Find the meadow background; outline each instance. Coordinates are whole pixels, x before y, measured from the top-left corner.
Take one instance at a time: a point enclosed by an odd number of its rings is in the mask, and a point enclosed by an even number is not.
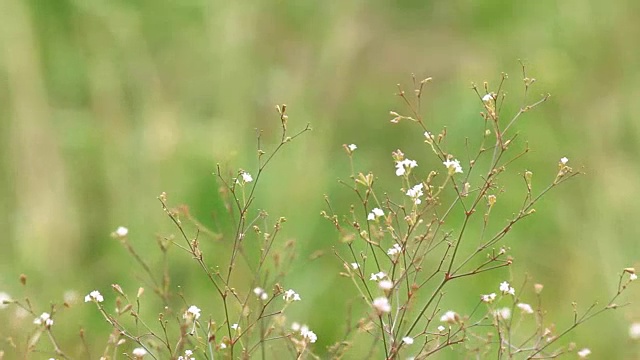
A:
[[[299,292],[304,300],[290,309],[292,316],[310,325],[319,337],[315,352],[340,339],[346,297],[355,295],[348,280],[337,276],[342,266],[331,252],[339,238],[330,224],[319,216],[327,193],[342,210],[357,201],[336,179],[349,177],[349,163],[341,144],[358,144],[355,162],[358,170],[392,177],[391,151],[399,148],[425,166],[439,166],[425,149],[418,127],[390,124],[388,111],[405,109],[394,95],[397,82],[409,86],[410,74],[435,79],[426,89],[423,115],[436,131],[446,124],[452,139],[474,138],[482,127],[480,102],[470,88],[470,82],[496,84],[502,71],[511,75],[506,87],[514,111],[520,103],[521,79],[518,58],[528,64],[529,76],[538,80],[531,94],[552,93],[549,102],[523,118],[518,127],[533,151],[515,167],[534,171],[534,184],[548,183],[556,175],[558,159],[566,155],[575,169],[583,169],[587,174],[561,187],[536,207],[537,213],[514,230],[507,241],[514,257],[513,284],[518,285],[526,272],[543,285],[549,313],[561,325],[571,323],[571,300],[585,307],[595,300],[606,301],[616,289],[617,275],[624,266],[639,266],[640,161],[640,46],[640,1],[624,0],[611,2],[574,0],[508,1],[354,1],[257,0],[253,1],[184,0],[178,1],[0,0],[0,290],[18,298],[29,296],[45,311],[50,301],[60,303],[64,292],[75,289],[81,296],[96,288],[113,297],[109,284],[118,283],[130,293],[148,281],[119,244],[108,235],[119,226],[128,226],[132,243],[155,264],[159,260],[155,237],[176,232],[155,198],[165,190],[171,204],[188,204],[192,214],[209,227],[229,220],[220,214],[223,210],[213,172],[217,163],[230,171],[255,169],[255,128],[264,129],[264,141],[276,144],[280,125],[274,104],[287,103],[291,129],[301,128],[310,122],[314,130],[283,150],[263,179],[256,204],[274,216],[286,216],[285,239],[296,239],[299,253],[285,286]],[[640,350],[627,336],[629,323],[640,320],[640,306],[638,302],[599,318],[577,331],[573,339],[594,352],[594,358],[636,359]],[[57,318],[55,327],[63,345],[73,348],[81,325],[100,350],[110,329],[92,306],[78,306]],[[216,308],[204,305],[211,293],[186,254],[175,252],[172,256],[173,285],[180,285],[207,313],[216,314]],[[506,271],[476,278],[457,290],[449,289],[449,307],[463,313],[477,302],[478,294],[496,291],[498,282],[513,276]],[[10,310],[0,310],[0,338],[4,339],[21,324]],[[516,204],[520,199],[521,179],[514,177],[503,183]],[[509,206],[492,211],[497,223],[511,215]],[[26,290],[17,281],[22,272],[30,277]],[[625,295],[632,301],[639,297],[637,288]]]

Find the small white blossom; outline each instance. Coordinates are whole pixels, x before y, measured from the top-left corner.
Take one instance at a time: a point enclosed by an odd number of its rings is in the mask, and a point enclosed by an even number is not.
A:
[[[377,311],[379,313],[387,313],[391,311],[391,306],[387,298],[385,297],[378,297],[373,300],[373,306]]]
[[[452,324],[456,323],[459,319],[459,315],[453,311],[447,311],[441,316],[440,321],[442,322],[446,322]]]
[[[567,157],[563,157],[560,159],[560,163],[563,165],[566,165],[568,163],[569,159]]]
[[[440,333],[441,332],[445,331],[446,328],[443,326],[441,325],[437,327],[437,329]]]
[[[243,182],[248,183],[253,181],[253,177],[248,173],[243,171],[241,174],[241,175]]]
[[[291,329],[294,331],[299,331],[301,329],[301,325],[298,323],[297,322],[293,322],[291,325]]]
[[[588,357],[591,353],[591,350],[587,348],[585,348],[577,352],[577,355],[580,357],[578,358],[584,359]]]
[[[632,281],[637,280],[638,277],[637,274],[633,273],[629,275],[629,280]]]
[[[95,290],[93,291],[92,291],[87,295],[84,297],[85,302],[91,302],[91,301],[99,303],[103,302],[104,300],[103,296],[101,295],[99,291]]]
[[[0,310],[5,308],[9,305],[4,303],[6,301],[11,301],[11,297],[8,293],[4,292],[0,292]]]
[[[301,299],[300,295],[293,290],[291,289],[290,289],[286,291],[283,297],[284,300],[288,302],[296,301],[300,301]]]
[[[414,168],[418,166],[416,160],[405,159],[400,161],[396,161],[396,175],[398,176],[402,176],[406,174],[406,170]]]
[[[185,356],[179,356],[177,360],[195,360],[195,357],[191,356],[193,355],[193,351],[191,350],[185,350],[184,355]]]
[[[237,330],[238,330],[239,326],[237,323],[232,324],[230,327],[232,328],[230,329]]]
[[[140,348],[135,348],[132,352],[133,355],[138,358],[141,358],[147,354],[147,352],[144,348],[138,347]]]
[[[531,305],[524,303],[518,303],[517,306],[523,312],[521,313],[532,314],[534,313],[533,307],[532,309]]]
[[[406,194],[408,196],[413,200],[416,205],[420,205],[421,201],[420,197],[423,196],[423,184],[419,183],[407,191]]]
[[[424,134],[427,143],[431,143],[434,139],[435,141],[435,136],[428,131],[425,131]]]
[[[494,99],[495,98],[495,94],[493,93],[488,93],[482,97],[482,101],[487,102],[488,102]]]
[[[262,300],[267,300],[268,296],[268,295],[265,290],[259,287],[257,287],[253,289],[254,294],[259,298]]]
[[[370,279],[372,281],[376,281],[381,280],[386,277],[386,274],[383,272],[379,272],[377,273],[372,273]]]
[[[461,166],[459,161],[456,159],[451,160],[449,159],[445,161],[444,160],[443,165],[448,169],[449,175],[453,175],[455,173],[463,173],[463,170]]]
[[[353,269],[355,270],[359,268],[359,264],[356,262],[350,264],[352,268]]]
[[[378,283],[379,288],[386,291],[392,289],[394,284],[393,283],[391,280],[383,280]]]
[[[407,335],[407,337],[403,337],[402,340],[405,344],[410,345],[414,343],[414,339],[412,337],[408,337]]]
[[[115,234],[120,237],[124,237],[127,236],[128,232],[128,229],[125,227],[121,226],[116,229]]]
[[[510,285],[507,281],[505,281],[500,284],[500,288],[499,288],[502,293],[505,294],[515,295],[515,289],[512,287]]]
[[[311,343],[315,343],[317,340],[317,336],[312,330],[311,332],[307,326],[302,326],[300,330],[300,333],[304,339],[305,339]]]
[[[349,150],[353,152],[354,151],[357,149],[357,145],[353,144],[349,144],[348,146]]]
[[[52,326],[54,322],[49,313],[45,312],[38,317],[33,321],[34,324],[39,325],[43,325],[46,327],[50,327]]]
[[[227,347],[228,346],[224,343],[221,343],[220,345],[220,349],[226,349]]]
[[[186,311],[183,316],[184,319],[192,320],[196,320],[200,317],[200,313],[201,311],[197,306],[193,305],[186,310]]]
[[[629,329],[629,337],[634,340],[639,340],[640,338],[640,322],[634,322],[636,323],[632,323]]]
[[[486,303],[492,303],[496,298],[496,294],[494,293],[490,293],[492,294],[482,295],[481,296],[481,300]]]
[[[392,248],[388,249],[387,254],[392,256],[398,254],[402,252],[402,249],[400,245],[396,243],[397,244],[394,244]]]
[[[511,316],[511,309],[507,307],[505,307],[495,311],[495,315],[499,318],[505,320],[509,319]]]
[[[384,211],[378,208],[374,208],[368,215],[367,219],[370,220],[375,220],[376,218],[384,216]]]

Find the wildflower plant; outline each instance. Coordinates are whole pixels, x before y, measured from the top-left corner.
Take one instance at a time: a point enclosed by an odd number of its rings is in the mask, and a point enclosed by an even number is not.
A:
[[[176,235],[159,235],[156,243],[161,265],[153,264],[131,239],[136,233],[121,225],[111,234],[143,272],[145,285],[131,291],[115,282],[108,288],[87,289],[82,295],[69,293],[61,306],[53,304],[43,308],[28,298],[18,300],[6,293],[0,293],[0,310],[13,305],[31,322],[28,337],[10,339],[16,357],[26,358],[35,353],[54,359],[97,358],[94,343],[104,344],[99,359],[242,359],[325,358],[326,352],[335,359],[359,356],[356,344],[367,343],[368,357],[390,359],[425,359],[451,347],[468,357],[551,358],[570,352],[583,359],[591,354],[590,348],[562,341],[572,330],[605,311],[626,305],[615,302],[637,276],[634,268],[624,268],[620,275],[617,290],[605,305],[573,306],[573,323],[561,330],[548,318],[543,306],[543,286],[525,276],[520,284],[506,276],[481,293],[470,295],[476,299],[474,306],[466,309],[452,306],[446,291],[468,279],[508,268],[514,263],[505,240],[515,226],[535,213],[535,205],[552,190],[579,174],[565,157],[548,163],[547,184],[542,187],[534,186],[533,173],[518,166],[529,149],[518,144],[517,120],[547,100],[548,94],[530,103],[527,96],[536,79],[528,78],[523,65],[524,94],[522,107],[510,117],[503,115],[505,74],[494,90],[487,82],[480,88],[474,86],[484,127],[478,135],[482,142],[474,148],[465,140],[465,151],[451,151],[448,145],[457,141],[446,129],[432,129],[421,115],[421,101],[430,78],[420,81],[413,77],[413,90],[406,93],[400,85],[398,95],[407,108],[403,113],[392,111],[391,124],[412,125],[421,136],[425,151],[406,155],[401,149],[393,151],[385,169],[397,182],[390,188],[381,188],[373,172],[356,171],[358,154],[365,150],[354,144],[343,145],[352,168],[349,179],[341,182],[354,194],[357,201],[346,214],[338,212],[326,196],[327,209],[321,213],[338,231],[341,246],[335,250],[343,268],[340,274],[350,280],[356,290],[360,306],[350,306],[345,333],[337,343],[326,348],[317,348],[321,336],[300,320],[289,317],[287,309],[308,298],[288,286],[286,274],[296,255],[295,241],[283,241],[284,216],[273,218],[263,209],[258,209],[255,200],[263,175],[274,157],[294,140],[312,129],[308,125],[291,134],[286,105],[276,106],[281,131],[279,141],[268,151],[258,130],[255,166],[224,172],[220,165],[215,172],[229,222],[210,230],[192,216],[186,206],[172,206],[165,192],[158,197],[161,209],[175,228]],[[82,327],[79,333],[80,350],[63,349],[55,333],[65,323],[59,318],[81,305],[99,315],[110,332],[107,339],[90,338]],[[492,211],[506,195],[500,177],[512,171],[519,171],[522,181],[520,205],[506,221],[492,220]],[[189,270],[206,280],[205,301],[173,283],[171,261],[179,257],[190,262]],[[634,322],[629,329],[631,339],[640,339],[640,324]],[[20,276],[20,283],[26,287],[27,276]]]
[[[369,351],[380,359],[425,359],[449,347],[473,357],[548,358],[576,350],[573,344],[560,344],[560,340],[576,327],[600,313],[620,306],[615,301],[635,277],[635,270],[629,268],[621,274],[617,291],[606,305],[594,304],[584,309],[575,304],[573,324],[564,330],[557,329],[542,307],[542,285],[527,286],[529,279],[516,288],[507,280],[488,289],[486,294],[477,294],[477,305],[468,309],[449,309],[447,291],[465,279],[508,268],[513,264],[506,241],[514,226],[535,213],[535,205],[552,190],[581,173],[571,167],[567,158],[549,161],[546,186],[534,186],[533,173],[520,167],[519,162],[529,151],[528,145],[518,144],[519,136],[515,126],[523,116],[546,101],[548,94],[530,102],[529,93],[536,79],[528,78],[523,64],[522,71],[524,90],[521,109],[509,116],[502,111],[506,96],[502,88],[508,76],[504,73],[495,89],[485,82],[482,87],[471,86],[477,97],[484,128],[476,136],[482,139],[477,148],[465,139],[465,152],[452,153],[447,144],[459,142],[445,129],[433,129],[421,114],[422,100],[431,77],[420,81],[414,76],[411,92],[398,85],[397,95],[406,107],[406,111],[391,111],[391,123],[397,126],[407,123],[423,136],[425,152],[406,155],[400,148],[390,155],[398,185],[385,188],[378,186],[378,178],[372,171],[356,171],[358,154],[345,147],[352,170],[348,180],[339,181],[354,194],[357,204],[352,205],[347,215],[339,214],[327,196],[327,209],[321,213],[339,232],[342,245],[337,254],[343,265],[343,275],[351,280],[366,311],[346,317],[356,319],[347,325],[349,341],[342,341],[329,348],[335,357],[348,357],[349,350],[364,332],[375,339]],[[511,218],[494,225],[491,214],[504,195],[501,176],[517,170],[522,180],[522,200]],[[523,301],[533,291],[537,301],[531,305]],[[587,357],[591,351],[587,347],[577,352],[580,357]]]

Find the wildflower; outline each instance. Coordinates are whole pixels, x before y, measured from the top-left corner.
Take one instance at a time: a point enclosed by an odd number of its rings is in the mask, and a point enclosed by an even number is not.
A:
[[[384,216],[384,211],[378,208],[374,208],[368,215],[367,219],[370,220],[375,220],[376,218]]]
[[[354,270],[359,268],[359,264],[356,262],[350,264],[352,268],[353,270],[354,268]]]
[[[301,325],[298,323],[297,322],[293,322],[291,325],[291,329],[294,331],[299,331],[301,329]]]
[[[463,173],[463,171],[459,161],[456,159],[452,159],[454,160],[447,159],[447,160],[443,162],[443,164],[448,170],[449,175],[453,175],[455,173]]]
[[[629,275],[629,280],[632,281],[637,280],[638,277],[637,274],[633,273]]]
[[[566,165],[568,163],[569,159],[567,157],[563,157],[560,159],[560,163],[563,165]]]
[[[408,337],[407,335],[407,337],[403,337],[402,340],[405,344],[410,345],[414,343],[414,339],[412,337]]]
[[[235,323],[231,325],[231,329],[236,330],[238,330],[239,326],[237,323]]]
[[[519,303],[518,302],[517,307],[521,309],[522,313],[531,314],[534,312],[531,306],[531,305],[524,303]]]
[[[191,305],[186,311],[183,315],[183,318],[189,320],[196,320],[200,317],[201,313],[200,315],[201,310],[196,306],[195,305]]]
[[[125,227],[121,226],[116,229],[115,234],[119,237],[123,237],[127,236],[128,232],[128,229]]]
[[[587,348],[585,348],[577,352],[577,355],[580,357],[578,358],[584,359],[588,357],[591,353],[591,350]]]
[[[317,336],[312,330],[311,332],[307,326],[302,326],[300,329],[300,333],[304,339],[310,342],[311,343],[315,343],[317,340]]]
[[[227,345],[225,343],[221,343],[220,345],[220,349],[226,349]]]
[[[391,311],[391,306],[387,298],[385,297],[379,297],[374,299],[372,304],[378,313],[378,314],[387,313]]]
[[[404,160],[396,161],[396,175],[398,176],[402,176],[406,174],[408,169],[409,170],[418,166],[416,161],[414,160],[406,159],[402,159]]]
[[[510,285],[507,281],[505,281],[500,284],[500,292],[501,290],[503,294],[508,294],[515,295],[515,289],[512,287]]]
[[[426,131],[425,130],[424,135],[426,139],[425,142],[430,143],[431,143],[435,140],[435,136],[428,131]]]
[[[248,173],[244,171],[242,171],[241,174],[242,179],[244,183],[248,183],[253,181],[253,180],[252,176]]]
[[[286,291],[283,297],[284,300],[288,302],[296,301],[300,301],[301,299],[301,298],[298,293],[291,289],[290,289]]]
[[[387,252],[387,254],[392,256],[400,253],[401,251],[402,253],[402,249],[400,245],[396,243],[397,244],[394,244],[392,248],[390,248]]]
[[[632,323],[629,329],[629,337],[634,340],[636,340],[640,339],[640,322],[634,322],[636,323]]]
[[[446,322],[452,324],[454,324],[458,322],[459,320],[460,319],[458,314],[453,311],[447,311],[446,313],[441,316],[440,321],[442,322]]]
[[[138,347],[140,348],[135,348],[132,352],[133,355],[137,358],[141,358],[147,354],[147,352],[144,348]]]
[[[394,284],[393,283],[391,280],[383,280],[378,283],[379,288],[386,291],[392,289]]]
[[[542,291],[544,287],[544,285],[542,284],[535,284],[534,286],[534,290],[536,294],[540,294]]]
[[[423,188],[423,184],[419,183],[407,191],[406,194],[407,196],[411,197],[415,204],[418,205],[422,202],[421,201],[420,197],[424,195],[422,190]]]
[[[509,319],[511,315],[511,309],[507,307],[506,307],[499,309],[494,312],[494,315],[499,318],[505,320]]]
[[[437,327],[437,329],[439,332],[443,332],[446,328],[443,326],[441,325]]]
[[[481,295],[481,300],[486,303],[491,303],[495,300],[496,296],[495,292],[490,294],[485,295]]]
[[[34,324],[39,325],[43,325],[48,328],[52,326],[54,322],[49,313],[45,312],[38,317],[33,321]]]
[[[357,149],[357,145],[353,144],[349,144],[348,147],[348,149],[352,152],[356,150]]]
[[[268,296],[268,295],[265,290],[259,287],[257,287],[253,289],[254,294],[262,300],[267,300]]]
[[[488,93],[482,97],[482,101],[484,102],[488,102],[494,100],[495,98],[495,93]]]
[[[96,290],[93,290],[95,291],[91,291],[87,296],[86,294],[85,299],[84,297],[85,302],[89,302],[94,301],[92,302],[100,303],[104,301],[104,299],[100,292]]]
[[[370,279],[372,281],[376,281],[381,280],[387,276],[384,272],[380,272],[373,274],[372,272]]]
[[[191,350],[185,350],[184,355],[185,356],[179,356],[177,360],[195,360],[195,357],[192,357],[193,353],[193,351]]]
[[[7,304],[12,301],[10,296],[9,294],[4,292],[0,292],[0,310],[5,308],[9,305]]]

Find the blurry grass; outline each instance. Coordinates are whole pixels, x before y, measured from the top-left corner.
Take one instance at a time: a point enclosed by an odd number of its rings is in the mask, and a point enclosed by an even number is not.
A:
[[[640,128],[637,121],[640,48],[636,47],[640,26],[634,17],[640,10],[636,1],[618,1],[611,4],[593,1],[485,2],[463,1],[445,2],[403,1],[394,6],[384,2],[341,2],[257,1],[249,3],[214,1],[82,1],[2,0],[0,70],[0,172],[0,225],[4,230],[0,260],[0,289],[19,295],[16,279],[20,272],[29,274],[36,292],[59,297],[66,289],[88,290],[130,280],[129,288],[139,284],[128,275],[137,271],[107,234],[120,224],[128,226],[137,246],[153,255],[155,234],[173,232],[154,197],[165,190],[174,201],[188,204],[195,215],[208,225],[215,225],[210,214],[221,209],[212,172],[217,162],[230,169],[255,166],[253,128],[264,128],[266,140],[279,129],[273,104],[289,103],[291,124],[311,123],[315,131],[283,154],[267,174],[257,202],[275,216],[287,216],[286,235],[297,239],[302,253],[289,281],[306,297],[301,311],[318,331],[322,347],[339,337],[339,319],[324,315],[337,306],[334,295],[346,282],[332,279],[340,267],[330,254],[337,237],[318,215],[326,192],[346,206],[351,202],[334,180],[346,177],[348,166],[340,144],[355,142],[360,148],[356,157],[361,170],[392,171],[390,152],[399,147],[420,160],[419,134],[408,127],[388,125],[388,110],[402,108],[393,95],[396,83],[408,80],[408,73],[435,77],[423,110],[437,131],[443,125],[459,140],[481,125],[476,98],[467,88],[471,81],[495,80],[502,71],[510,72],[510,100],[519,103],[518,57],[527,60],[530,76],[540,79],[532,94],[551,92],[552,100],[526,117],[519,126],[533,151],[525,161],[536,182],[553,169],[559,156],[569,156],[574,167],[585,166],[586,176],[545,199],[532,223],[515,230],[510,241],[520,275],[526,270],[552,294],[552,308],[565,315],[571,300],[601,298],[614,288],[615,273],[638,262],[637,222],[640,174],[638,163]],[[604,336],[594,328],[582,329],[585,344],[613,358],[623,357],[628,318],[598,319],[610,336]],[[320,249],[329,256],[307,263],[307,257]],[[478,293],[497,282],[489,278],[477,289]],[[463,293],[460,308],[477,296]],[[636,305],[627,313],[636,320],[640,315]],[[176,259],[175,271],[189,263]]]

